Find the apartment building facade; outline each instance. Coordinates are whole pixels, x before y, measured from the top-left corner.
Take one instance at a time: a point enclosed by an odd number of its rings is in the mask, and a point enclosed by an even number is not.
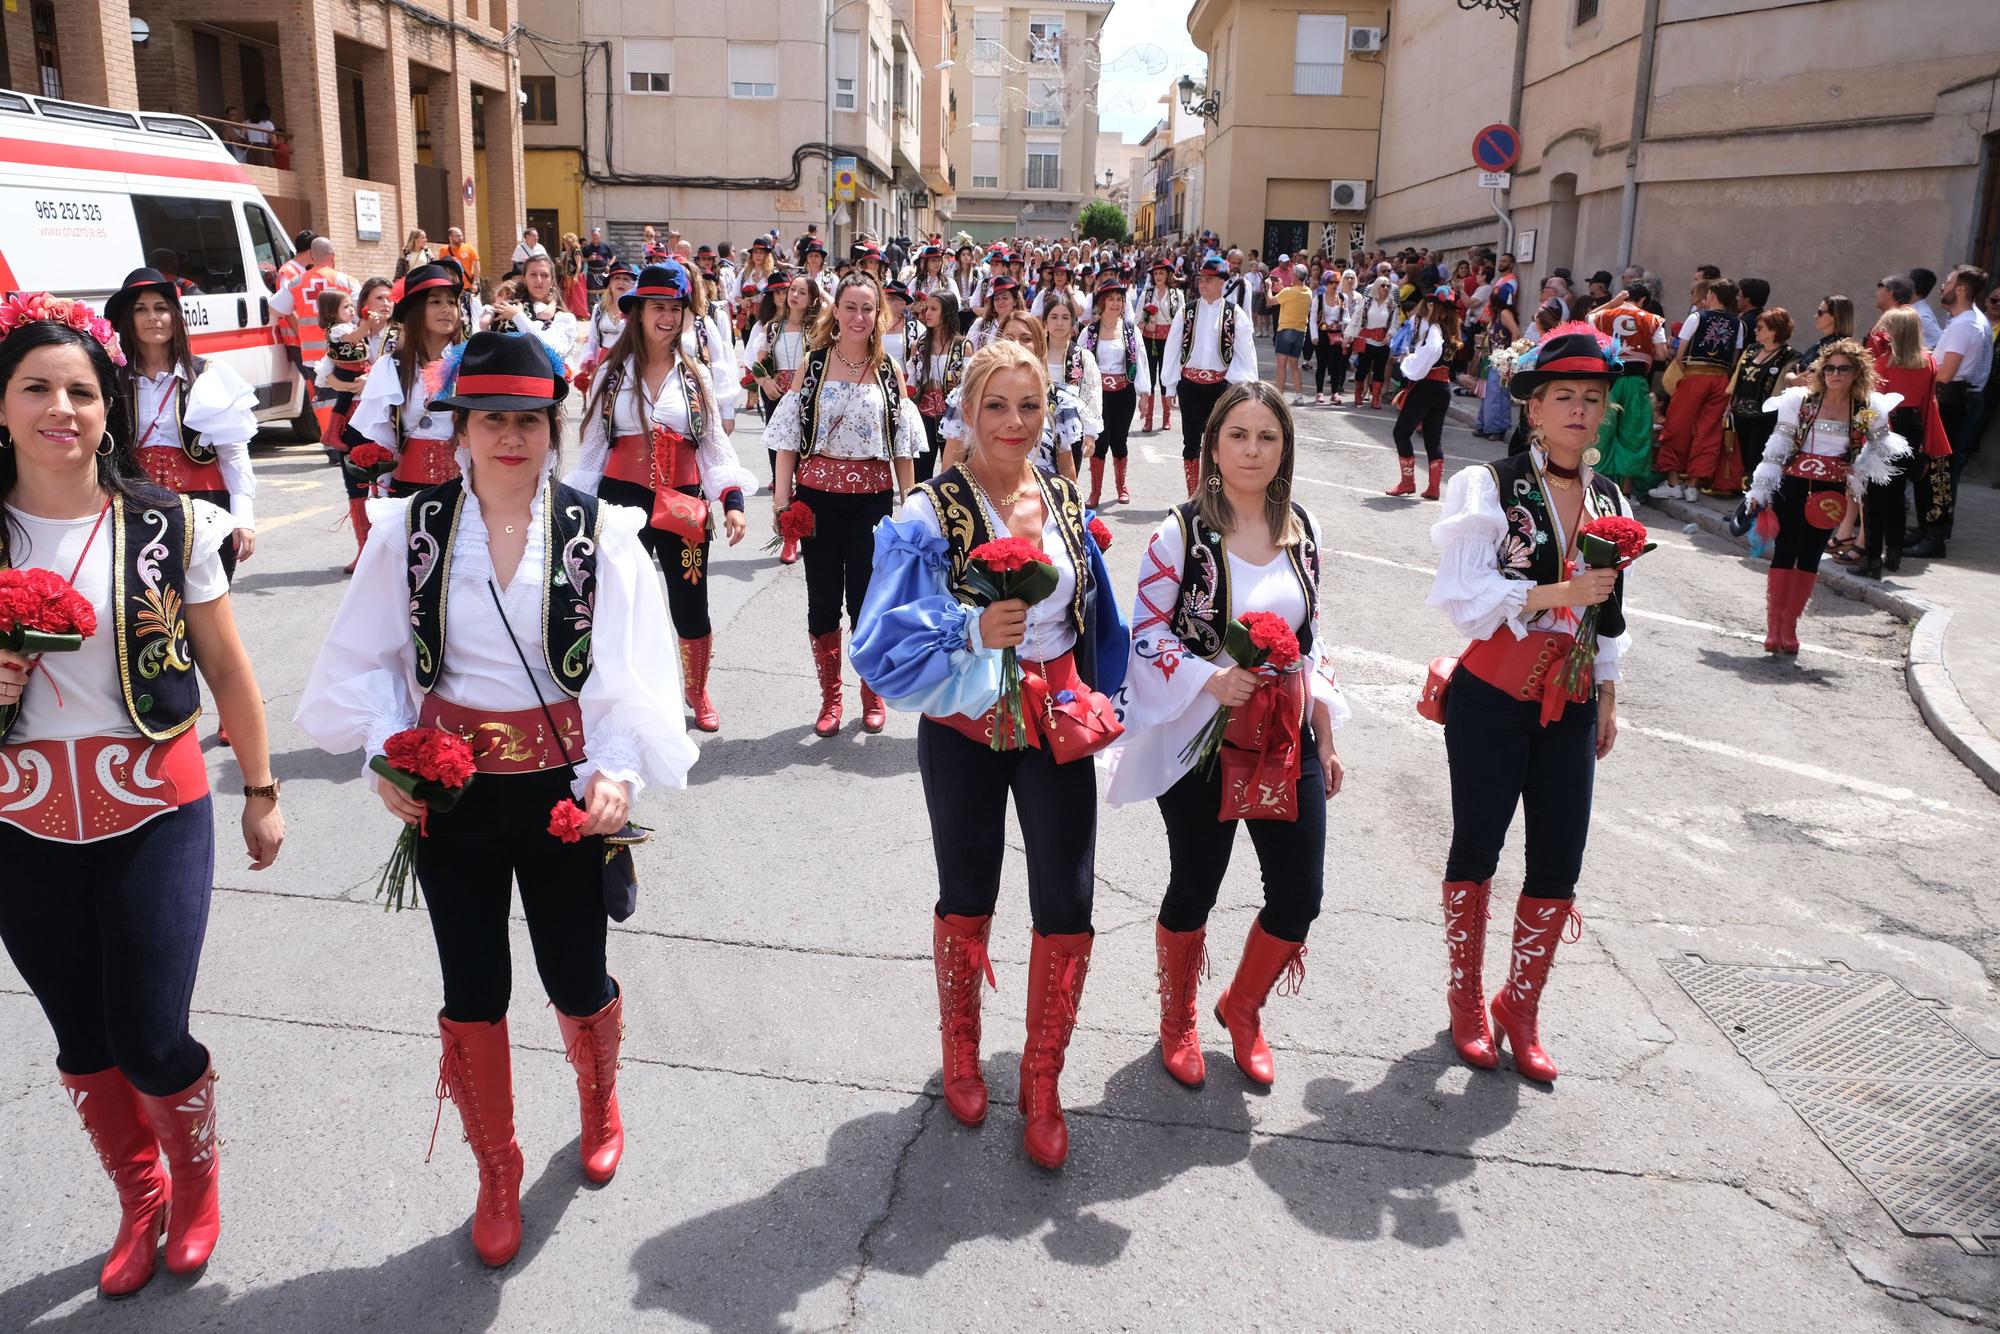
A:
[[[1095,197],[1093,178],[1098,179],[1098,38],[1113,0],[1037,0],[1031,3],[954,0],[956,38],[949,84],[957,107],[951,155],[959,173],[955,227],[979,242],[1015,235],[1068,235],[1083,205]]]

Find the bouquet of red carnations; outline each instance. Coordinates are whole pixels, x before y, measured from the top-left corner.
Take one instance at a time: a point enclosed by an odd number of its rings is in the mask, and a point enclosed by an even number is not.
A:
[[[412,799],[426,804],[427,810],[450,811],[455,807],[476,774],[471,747],[460,737],[438,728],[419,727],[398,732],[386,741],[383,754],[371,758],[368,768]],[[402,909],[414,858],[417,838],[425,832],[426,819],[402,829],[378,884],[377,897],[386,899],[385,911]],[[412,907],[418,900],[414,890],[409,896]]]
[[[65,578],[47,569],[25,568],[0,570],[0,647],[21,655],[76,651],[97,629],[94,607]]]
[[[398,456],[381,445],[370,442],[358,445],[349,450],[343,462],[343,468],[357,483],[366,485],[395,470],[398,462]]]
[[[1224,633],[1224,652],[1238,665],[1253,671],[1268,667],[1276,671],[1288,669],[1299,662],[1301,651],[1296,635],[1283,617],[1267,612],[1247,612],[1229,622]],[[1179,754],[1181,761],[1205,770],[1212,767],[1223,742],[1232,712],[1231,706],[1223,705]]]
[[[1039,548],[1024,539],[1010,536],[987,542],[970,550],[966,581],[988,604],[1017,599],[1031,606],[1052,594],[1060,580],[1053,564]],[[1027,733],[1022,698],[1022,679],[1016,647],[1002,649],[1000,698],[996,702],[991,750],[1020,749],[1026,742]]]
[[[1646,528],[1636,520],[1616,515],[1594,518],[1580,529],[1578,550],[1584,564],[1591,569],[1616,568],[1623,569],[1657,545],[1649,541]],[[1573,699],[1579,697],[1591,674],[1597,651],[1597,629],[1602,603],[1586,608],[1581,618],[1573,647],[1565,661],[1561,684]]]
[[[803,502],[794,500],[778,513],[777,520],[777,534],[763,549],[768,552],[782,549],[781,559],[785,564],[796,560],[798,543],[804,538],[812,536],[815,530],[815,516],[810,507]]]

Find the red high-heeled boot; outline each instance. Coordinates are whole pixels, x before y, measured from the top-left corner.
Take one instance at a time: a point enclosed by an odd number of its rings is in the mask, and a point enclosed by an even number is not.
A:
[[[860,693],[863,710],[862,721],[863,731],[868,734],[878,734],[884,729],[886,722],[886,705],[880,696],[863,681],[860,685]]]
[[[1206,961],[1204,927],[1188,932],[1174,932],[1156,921],[1155,926],[1157,975],[1161,1009],[1160,1033],[1162,1063],[1170,1075],[1185,1086],[1198,1089],[1205,1083],[1205,1062],[1198,1035],[1197,986]]]
[[[822,737],[830,737],[838,733],[842,720],[842,669],[840,632],[836,630],[824,634],[809,636],[822,698],[820,710],[814,726],[815,733]]]
[[[576,1017],[557,1010],[557,1020],[568,1061],[575,1070],[581,1115],[580,1158],[585,1177],[595,1184],[610,1182],[623,1156],[624,1132],[616,1089],[619,1055],[623,1036],[621,992],[592,1016]]]
[[[1452,1039],[1460,1058],[1480,1069],[1496,1068],[1498,1059],[1489,1025],[1483,989],[1483,961],[1491,882],[1445,881],[1442,886],[1445,937],[1450,964],[1447,997]]]
[[[1105,458],[1101,455],[1094,455],[1089,461],[1091,488],[1087,504],[1092,509],[1098,508],[1101,502],[1101,496],[1105,470]]]
[[[114,1068],[89,1075],[60,1074],[61,1081],[118,1196],[121,1218],[115,1239],[100,1268],[99,1291],[108,1298],[123,1298],[141,1289],[154,1277],[159,1240],[167,1219],[169,1178],[160,1160],[159,1144],[144,1115],[137,1094],[121,1072]]]
[[[1282,976],[1294,995],[1303,983],[1306,948],[1303,942],[1288,942],[1270,935],[1253,919],[1240,963],[1232,980],[1219,997],[1215,1009],[1216,1018],[1229,1029],[1235,1061],[1246,1076],[1257,1083],[1268,1086],[1275,1081],[1274,1059],[1261,1031],[1260,1010]]]
[[[1537,899],[1523,894],[1518,901],[1508,979],[1490,1005],[1497,1047],[1503,1042],[1513,1045],[1515,1069],[1525,1077],[1548,1084],[1558,1078],[1559,1070],[1540,1043],[1538,1031],[1539,1007],[1560,939],[1572,943],[1581,937],[1582,920],[1571,899]]]
[[[983,1124],[988,1106],[988,1093],[980,1063],[981,1017],[981,981],[997,986],[987,949],[992,917],[933,914],[933,952],[939,1003],[944,1101],[953,1117],[970,1128]]]
[[[1127,483],[1127,457],[1122,456],[1114,458],[1113,465],[1117,499],[1120,504],[1130,504],[1131,498]]]
[[[1094,938],[1089,932],[1049,936],[1035,931],[1032,936],[1027,1015],[1027,1038],[1019,1072],[1019,1107],[1025,1118],[1023,1141],[1026,1154],[1042,1168],[1055,1170],[1067,1161],[1068,1137],[1059,1094],[1059,1078],[1076,1021]]]
[[[1200,461],[1183,459],[1185,479],[1189,497],[1192,498],[1195,494],[1200,481]]]
[[[680,646],[681,662],[684,675],[684,700],[693,715],[695,730],[712,733],[719,730],[719,717],[708,691],[712,655],[713,637],[710,633],[699,638],[682,640]]]
[[[137,1100],[170,1168],[171,1192],[165,1247],[165,1266],[170,1274],[185,1275],[199,1271],[208,1261],[220,1235],[218,1142],[216,1122],[215,1075],[211,1064],[191,1086],[164,1098],[138,1093]]]
[[[439,1025],[443,1047],[437,1090],[438,1099],[450,1098],[456,1107],[478,1168],[479,1187],[471,1229],[472,1241],[481,1260],[490,1267],[504,1266],[517,1254],[521,1241],[519,1190],[525,1164],[514,1134],[511,1060],[506,1019],[493,1023],[459,1023],[439,1015]]]
[[[1429,461],[1427,487],[1421,494],[1421,499],[1434,501],[1440,499],[1440,488],[1443,474],[1444,464],[1441,459]]]

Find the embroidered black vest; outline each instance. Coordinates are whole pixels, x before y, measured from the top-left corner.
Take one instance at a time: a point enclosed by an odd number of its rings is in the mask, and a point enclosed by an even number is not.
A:
[[[1227,625],[1234,619],[1228,563],[1221,534],[1201,523],[1196,502],[1188,501],[1172,510],[1181,531],[1184,553],[1178,593],[1170,624],[1173,634],[1191,651],[1209,660],[1222,649]],[[1317,608],[1321,559],[1307,511],[1295,501],[1292,507],[1303,534],[1301,541],[1283,549],[1303,592],[1307,611],[1305,626],[1297,635],[1302,651],[1310,651]]]
[[[1065,355],[1063,383],[1075,387],[1080,395],[1082,391],[1084,376],[1082,357],[1083,348],[1080,340],[1073,339]]]
[[[1121,314],[1119,324],[1119,338],[1125,354],[1125,366],[1121,374],[1128,378],[1135,378],[1138,364],[1134,322]],[[1093,319],[1084,332],[1083,342],[1095,357],[1102,342],[1099,321]]]
[[[675,369],[683,378],[685,394],[689,405],[686,438],[698,447],[703,439],[706,425],[707,407],[701,382],[685,358],[677,358]],[[617,438],[615,427],[615,407],[631,364],[629,360],[607,372],[599,405],[600,420],[607,451],[615,446]],[[643,423],[643,434],[650,434],[654,424],[648,414]],[[643,391],[639,396],[642,412],[647,408]]]
[[[166,741],[189,729],[197,719],[200,706],[199,689],[185,623],[184,593],[187,567],[192,561],[193,505],[187,497],[173,497],[156,506],[114,498],[104,535],[112,540],[113,580],[112,603],[121,689],[128,717],[148,741]],[[19,713],[18,703],[0,710],[0,742],[11,732]],[[0,532],[0,568],[9,568],[4,534]]]
[[[207,366],[204,358],[194,357],[193,362],[193,374],[187,378],[176,377],[171,391],[175,397],[175,413],[181,440],[181,447],[191,462],[197,465],[205,465],[215,462],[218,456],[215,450],[202,444],[199,431],[186,425],[186,407],[193,384]],[[137,375],[134,371],[127,406],[136,445],[137,434],[145,429],[145,425],[138,421]]]
[[[574,699],[592,671],[591,640],[602,510],[597,498],[549,479],[542,499],[544,663],[560,689]],[[412,495],[408,507],[406,573],[411,596],[411,620],[418,686],[428,695],[441,677],[446,644],[449,579],[456,534],[464,503],[464,480],[455,478]]]
[[[944,379],[939,383],[942,391],[948,395],[960,385],[970,343],[966,337],[944,330],[949,340],[945,353]],[[920,389],[931,384],[929,377],[933,352],[930,343],[930,330],[924,330],[918,339],[908,345],[913,349],[921,349],[914,354],[917,370],[916,383]]]
[[[800,396],[801,421],[798,454],[801,459],[811,458],[818,450],[818,426],[821,396],[827,383],[826,368],[832,350],[830,345],[811,350],[806,355],[795,387]],[[895,425],[902,391],[900,378],[892,360],[886,356],[878,360],[875,370],[875,381],[883,396],[883,412],[881,430],[884,460],[894,460]]]
[[[1548,511],[1542,475],[1530,450],[1486,466],[1493,475],[1509,530],[1499,553],[1501,572],[1508,578],[1543,584],[1561,583],[1565,577],[1560,538]],[[1609,479],[1592,472],[1579,525],[1592,519],[1620,514],[1617,488]],[[1619,574],[1611,597],[1601,605],[1597,632],[1604,638],[1624,634],[1625,624],[1622,612],[1623,574]]]
[[[975,603],[976,597],[966,581],[970,551],[996,538],[976,488],[961,464],[915,487],[930,499],[949,549],[948,585],[962,602]],[[1073,482],[1059,476],[1043,475],[1040,480],[1077,579],[1070,610],[1071,628],[1077,633],[1079,652],[1085,647],[1092,578],[1085,537],[1085,513],[1080,492]]]
[[[1226,372],[1232,364],[1236,331],[1236,307],[1225,297],[1219,304],[1218,331],[1222,371]],[[1192,351],[1200,301],[1196,300],[1185,304],[1183,308],[1184,317],[1180,349],[1180,363],[1184,370],[1188,367]]]

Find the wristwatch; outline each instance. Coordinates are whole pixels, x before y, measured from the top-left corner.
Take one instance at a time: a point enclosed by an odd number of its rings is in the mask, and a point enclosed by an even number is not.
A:
[[[253,786],[246,784],[242,788],[245,799],[266,798],[275,801],[279,799],[280,785],[275,779],[271,784],[260,786]]]

